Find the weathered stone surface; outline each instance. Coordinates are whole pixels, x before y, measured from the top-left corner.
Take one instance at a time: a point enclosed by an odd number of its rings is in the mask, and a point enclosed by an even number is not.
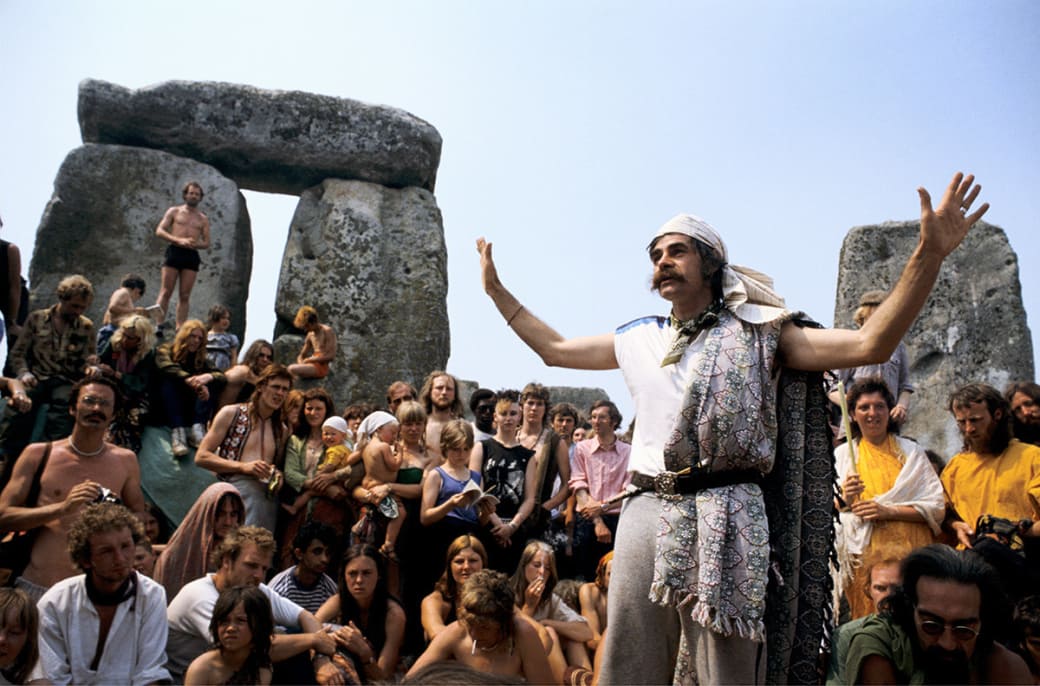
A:
[[[392,187],[416,186],[433,191],[440,156],[441,137],[432,125],[402,110],[350,100],[295,91],[275,91],[228,83],[169,81],[133,91],[109,82],[87,79],[79,85],[79,122],[84,142],[112,143],[160,149],[211,164],[243,187],[260,191],[296,194],[329,178],[361,180]]]
[[[394,189],[358,181],[328,180],[303,193],[292,221],[282,264],[275,304],[277,318],[276,339],[287,333],[297,309],[306,303],[316,308],[322,321],[332,326],[338,335],[338,355],[324,384],[340,405],[355,398],[383,402],[386,388],[394,379],[422,380],[431,369],[443,369],[449,354],[449,331],[446,305],[447,283],[446,251],[441,216],[432,193],[417,187]],[[294,359],[300,344],[299,338],[276,344],[276,353]]]
[[[55,287],[64,276],[79,272],[92,281],[96,295],[88,314],[99,327],[109,297],[127,272],[137,272],[146,280],[147,288],[140,305],[154,304],[160,287],[160,268],[167,243],[155,236],[155,229],[169,206],[182,203],[181,190],[188,180],[198,180],[206,191],[200,209],[208,215],[211,225],[211,248],[202,252],[202,265],[191,299],[191,316],[203,320],[212,304],[223,303],[232,311],[232,330],[241,337],[245,327],[246,303],[252,259],[252,242],[246,204],[237,186],[211,166],[158,151],[120,146],[87,144],[68,153],[54,182],[54,193],[45,210],[36,237],[30,269],[33,309],[55,303]],[[177,295],[171,300],[171,322]]]
[[[912,382],[917,388],[911,402],[908,424],[902,432],[948,459],[961,448],[961,438],[946,406],[949,393],[964,383],[987,382],[1002,391],[1009,380],[1033,378],[1033,350],[1021,297],[1017,258],[1001,228],[980,222],[944,263],[932,293],[904,340],[909,352]],[[847,235],[841,251],[835,314],[836,326],[852,327],[852,316],[862,292],[874,289],[889,289],[896,283],[903,267],[918,241],[919,222],[888,222],[880,225],[855,227]]]

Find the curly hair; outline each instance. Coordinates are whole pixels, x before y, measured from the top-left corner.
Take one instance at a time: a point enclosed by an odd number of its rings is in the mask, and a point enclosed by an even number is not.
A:
[[[82,275],[78,274],[74,274],[66,277],[61,280],[57,286],[56,293],[59,300],[66,301],[79,297],[87,298],[88,302],[92,300],[94,296],[94,290],[91,282]]]
[[[488,569],[483,569],[470,576],[463,586],[459,600],[459,618],[464,624],[474,621],[487,621],[497,623],[507,639],[514,635],[513,617],[516,596],[508,577],[503,573]]]
[[[226,560],[232,563],[237,561],[245,544],[250,543],[254,544],[259,551],[264,554],[273,554],[275,550],[275,543],[274,538],[270,531],[261,527],[253,526],[240,526],[227,534],[217,547],[212,556],[220,567]]]
[[[113,350],[122,350],[124,338],[127,334],[138,337],[139,341],[137,348],[131,358],[134,365],[150,353],[155,346],[156,342],[155,326],[149,318],[138,314],[132,314],[121,321],[117,329],[111,336],[110,345]]]
[[[84,563],[89,563],[91,555],[90,537],[95,534],[121,530],[125,528],[130,530],[135,545],[145,540],[144,527],[136,516],[125,506],[112,503],[96,503],[85,508],[73,523],[67,534],[67,547],[73,563],[80,571],[87,572]]]
[[[193,371],[204,368],[207,352],[206,342],[207,334],[205,326],[199,319],[189,319],[183,323],[176,333],[172,346],[172,358],[178,364],[185,367],[187,371]],[[189,338],[195,330],[201,331],[203,337],[198,349],[193,355],[193,359],[189,361],[189,353],[187,347]]]

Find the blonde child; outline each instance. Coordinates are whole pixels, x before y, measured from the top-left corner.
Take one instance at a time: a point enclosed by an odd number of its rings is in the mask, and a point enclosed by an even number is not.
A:
[[[350,459],[352,451],[347,445],[348,429],[346,420],[338,416],[333,416],[326,419],[322,426],[322,441],[325,446],[323,454],[315,469],[315,474],[327,474],[334,473],[338,479],[344,479],[349,476],[352,469]],[[300,512],[312,498],[312,494],[308,489],[298,496],[291,506],[285,507],[292,515]]]
[[[388,520],[385,541],[378,551],[391,561],[398,561],[394,548],[405,518],[403,502],[392,491],[392,486],[396,481],[403,457],[393,450],[400,426],[396,418],[387,412],[377,411],[365,418],[359,427],[360,439],[357,448],[364,463],[365,475],[361,484],[361,490],[369,504],[376,506],[376,511]]]

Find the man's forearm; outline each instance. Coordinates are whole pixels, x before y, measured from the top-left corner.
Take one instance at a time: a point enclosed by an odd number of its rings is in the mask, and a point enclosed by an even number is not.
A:
[[[216,474],[241,474],[243,463],[223,458],[210,451],[200,449],[195,456],[195,464]]]
[[[37,507],[7,507],[0,515],[0,531],[7,532],[25,531],[40,527],[59,518],[63,513],[64,501]]]
[[[862,332],[866,340],[866,355],[870,357],[863,364],[880,363],[888,360],[904,335],[916,318],[932,290],[942,263],[942,257],[928,253],[920,243],[907,262],[901,276],[890,294],[863,326]]]

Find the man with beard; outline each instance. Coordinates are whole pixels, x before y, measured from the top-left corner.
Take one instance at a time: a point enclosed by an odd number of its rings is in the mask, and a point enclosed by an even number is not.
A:
[[[274,353],[272,344],[266,340],[258,339],[252,343],[243,355],[242,362],[231,367],[224,372],[228,383],[221,394],[219,403],[220,407],[232,403],[247,402],[251,396],[261,375],[274,361]]]
[[[23,384],[32,403],[32,410],[22,413],[8,405],[0,431],[0,445],[6,457],[5,475],[10,473],[11,463],[30,441],[38,413],[45,404],[49,407],[43,430],[43,438],[54,440],[68,436],[73,427],[67,408],[72,385],[84,377],[88,365],[96,362],[95,347],[96,332],[92,320],[82,315],[92,302],[94,292],[91,283],[82,275],[73,275],[62,279],[57,288],[58,304],[30,313],[20,335],[10,351],[10,362],[19,381]]]
[[[68,552],[75,563],[84,573],[57,583],[39,600],[40,622],[40,654],[41,664],[50,682],[56,684],[130,684],[136,686],[167,682],[165,645],[167,640],[166,597],[163,586],[134,570],[135,545],[146,540],[142,525],[130,511],[118,504],[98,503],[85,509],[68,531]]]
[[[1005,398],[1010,406],[1013,422],[1014,436],[1021,441],[1034,445],[1040,445],[1040,385],[1026,381],[1021,381],[1010,384],[1005,391]]]
[[[968,384],[951,394],[949,406],[964,440],[964,451],[951,458],[940,476],[949,500],[947,525],[955,534],[960,545],[970,547],[975,534],[974,527],[979,517],[986,514],[1019,523],[1021,534],[1032,537],[1040,536],[1040,510],[1037,503],[1040,498],[1040,448],[1015,440],[1011,434],[1011,416],[1007,402],[997,389],[985,384]],[[1022,520],[1034,520],[1028,527]]]
[[[202,261],[197,250],[210,248],[210,224],[207,216],[197,208],[205,194],[198,181],[189,181],[182,190],[184,204],[168,208],[156,229],[156,236],[169,243],[161,270],[161,286],[157,301],[164,319],[175,287],[179,281],[176,325],[178,329],[188,317],[190,296]]]
[[[87,504],[115,495],[134,512],[144,512],[145,505],[140,485],[140,471],[135,453],[104,441],[104,435],[116,412],[117,392],[114,382],[102,377],[81,381],[73,387],[70,413],[74,419],[72,433],[67,439],[30,445],[19,458],[11,479],[0,495],[0,532],[37,530],[28,565],[15,584],[37,600],[55,583],[76,574],[66,548],[66,537],[73,520]],[[34,502],[28,502],[35,483],[38,493]]]
[[[245,505],[245,524],[262,527],[274,532],[280,504],[276,496],[283,478],[275,465],[284,463],[284,449],[289,435],[282,416],[282,407],[286,396],[292,387],[292,376],[284,366],[272,363],[263,373],[249,402],[226,406],[219,411],[200,444],[195,456],[196,465],[213,472],[221,479],[229,482],[237,488]]]
[[[436,457],[435,463],[441,461],[440,438],[442,427],[453,419],[461,418],[464,413],[463,405],[458,395],[458,382],[455,377],[442,370],[435,370],[427,376],[420,392],[420,401],[423,405],[428,417],[426,426],[425,443],[429,452]]]
[[[944,545],[934,544],[913,551],[902,564],[903,587],[882,602],[882,615],[868,617],[852,636],[844,669],[853,684],[923,683],[928,684],[1031,684],[1031,674],[1022,658],[995,641],[995,635],[1006,626],[1010,618],[997,573],[972,551],[956,551]]]

